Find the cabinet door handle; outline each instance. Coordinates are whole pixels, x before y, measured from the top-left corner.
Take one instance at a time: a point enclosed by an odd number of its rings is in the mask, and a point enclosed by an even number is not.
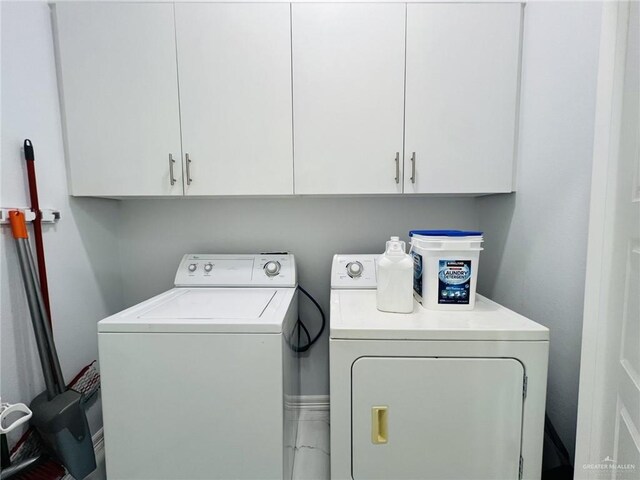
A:
[[[416,153],[414,152],[412,152],[411,160],[412,166],[412,173],[410,179],[412,184],[415,184],[416,172]]]
[[[172,186],[176,183],[176,179],[174,175],[174,167],[175,161],[172,154],[170,152],[169,157],[169,165],[170,181],[170,185]]]
[[[400,184],[399,183],[400,177],[399,179],[400,173],[399,156],[399,152],[396,152],[395,157],[395,183],[398,184]]]
[[[371,410],[372,421],[371,436],[371,440],[373,444],[384,444],[388,443],[388,406],[374,406]]]
[[[190,168],[192,160],[191,160],[189,155],[187,152],[185,155],[186,164],[187,184],[189,186],[192,182],[191,172]]]

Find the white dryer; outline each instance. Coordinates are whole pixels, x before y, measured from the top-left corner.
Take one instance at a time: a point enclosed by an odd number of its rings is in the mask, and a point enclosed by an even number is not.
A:
[[[297,318],[296,268],[293,254],[268,255],[185,255],[178,268],[174,288],[98,323],[99,353],[101,371],[107,475],[110,480],[125,479],[269,479],[291,479],[297,420],[288,400],[299,393],[298,357],[289,343]]]
[[[331,474],[332,480],[409,480],[470,480],[491,479],[495,480],[540,479],[541,470],[549,338],[548,329],[479,295],[474,310],[461,312],[426,310],[416,302],[412,314],[394,314],[379,312],[376,308],[376,255],[336,255],[333,260],[330,317]]]

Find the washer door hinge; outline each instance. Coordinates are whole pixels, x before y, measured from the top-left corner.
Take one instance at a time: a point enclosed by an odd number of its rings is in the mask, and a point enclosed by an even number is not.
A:
[[[518,480],[522,480],[523,474],[523,458],[524,457],[520,456],[519,463],[519,467]]]

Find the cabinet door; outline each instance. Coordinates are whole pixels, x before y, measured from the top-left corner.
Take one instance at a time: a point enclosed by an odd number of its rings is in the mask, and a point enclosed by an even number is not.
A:
[[[462,479],[495,480],[517,479],[520,459],[524,369],[516,359],[496,358],[383,358],[362,357],[354,363],[352,370],[352,469],[354,480],[416,480],[458,480]]]
[[[407,8],[406,113],[405,152],[405,193],[478,193],[509,192],[513,190],[513,183],[521,24],[521,4],[476,4],[409,4]]]
[[[404,44],[405,4],[348,4],[330,3],[326,4],[292,4],[294,135],[295,161],[295,193],[305,194],[402,193],[402,150],[404,91]]]
[[[176,7],[176,33],[177,37],[183,148],[185,155],[185,191],[187,195],[293,194],[292,114],[290,4],[200,4],[178,3]]]
[[[173,4],[97,3],[62,3],[55,4],[59,73],[71,194],[76,195],[101,196],[151,195],[182,195],[180,132]],[[170,168],[170,154],[175,161],[174,168]]]

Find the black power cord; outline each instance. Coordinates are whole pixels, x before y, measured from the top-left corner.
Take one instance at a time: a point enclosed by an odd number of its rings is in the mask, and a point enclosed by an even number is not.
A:
[[[312,345],[316,343],[322,334],[326,326],[326,317],[320,305],[304,288],[299,285],[296,287],[314,304],[321,316],[321,327],[317,334],[312,339],[309,331],[300,318],[297,320],[292,333],[297,330],[297,345],[291,345],[291,348],[297,353],[302,353],[308,351]],[[301,333],[303,332],[307,339],[305,344],[301,346]]]
[[[569,452],[547,414],[545,414],[545,426],[544,428],[545,432],[549,437],[555,448],[557,454],[563,466],[572,466]]]

